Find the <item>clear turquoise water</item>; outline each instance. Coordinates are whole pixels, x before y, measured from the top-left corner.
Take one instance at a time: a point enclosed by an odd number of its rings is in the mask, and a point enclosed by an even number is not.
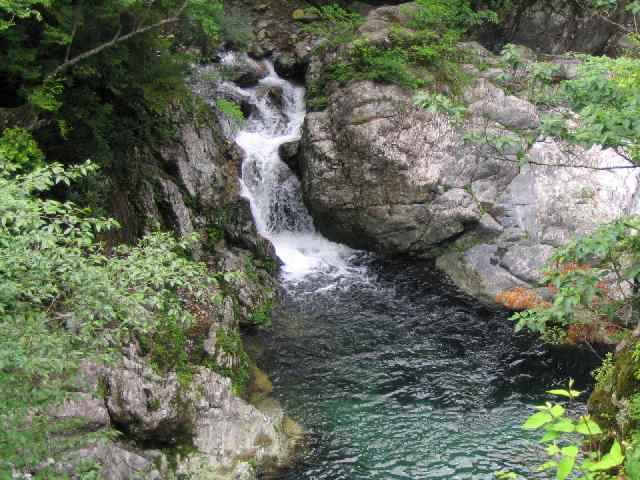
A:
[[[485,309],[455,290],[426,264],[375,261],[370,267],[370,281],[330,281],[320,277],[287,287],[282,308],[275,314],[273,330],[260,334],[266,348],[258,361],[273,379],[276,396],[284,405],[288,414],[303,424],[310,433],[310,447],[295,467],[276,476],[289,480],[430,479],[489,479],[499,469],[512,469],[532,478],[537,478],[522,466],[540,459],[532,437],[519,428],[533,405],[549,399],[544,390],[564,383],[570,374],[585,384],[595,359],[588,353],[549,352],[525,335],[515,336],[505,314]]]

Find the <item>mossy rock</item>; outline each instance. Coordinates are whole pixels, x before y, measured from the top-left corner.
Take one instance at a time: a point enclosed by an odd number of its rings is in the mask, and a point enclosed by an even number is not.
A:
[[[251,403],[255,403],[264,397],[272,393],[273,389],[273,385],[267,374],[254,364],[252,363],[250,370],[250,379],[248,389],[248,393]]]
[[[618,411],[617,407],[613,403],[611,393],[601,387],[597,387],[590,396],[588,402],[588,410],[591,415],[603,430],[607,430],[614,429],[616,425],[616,415]]]
[[[627,398],[640,390],[640,381],[635,377],[635,373],[638,368],[637,362],[633,360],[631,349],[628,349],[617,356],[616,363],[616,373],[615,392],[618,399]]]

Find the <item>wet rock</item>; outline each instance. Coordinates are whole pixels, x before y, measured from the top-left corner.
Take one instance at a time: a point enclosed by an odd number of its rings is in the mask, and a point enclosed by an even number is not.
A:
[[[266,98],[274,105],[281,110],[283,107],[283,93],[282,88],[275,86],[265,86],[257,89],[256,94],[258,98]]]
[[[225,66],[225,76],[232,82],[241,87],[249,87],[257,85],[260,80],[268,75],[268,70],[263,63],[257,61],[246,55],[234,54],[233,58],[223,63]]]
[[[293,80],[302,81],[304,78],[307,65],[304,61],[291,54],[284,53],[277,56],[274,62],[274,68],[281,77]]]
[[[299,161],[300,141],[298,140],[288,142],[284,143],[279,147],[279,154],[282,160],[294,173],[299,174]]]
[[[274,279],[261,266],[268,268],[260,259],[256,259],[251,253],[245,250],[234,248],[228,248],[221,254],[218,266],[220,271],[238,273],[228,280],[228,286],[234,293],[237,299],[235,310],[239,323],[249,326],[255,326],[255,311],[263,311],[270,314],[270,306],[276,299],[278,289]]]
[[[261,260],[268,260],[273,261],[277,266],[279,261],[273,245],[270,241],[259,234],[255,225],[248,200],[241,198],[235,203],[227,206],[225,210],[229,220],[224,224],[224,231],[232,244],[251,251],[255,257]]]

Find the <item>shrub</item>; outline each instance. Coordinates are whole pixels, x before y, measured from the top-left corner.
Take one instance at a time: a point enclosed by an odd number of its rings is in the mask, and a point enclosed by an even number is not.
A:
[[[25,138],[22,134],[14,148],[0,150],[0,244],[0,339],[0,434],[0,478],[10,477],[12,468],[21,471],[59,452],[67,443],[58,435],[62,426],[48,422],[47,409],[65,398],[66,386],[82,358],[108,361],[133,334],[151,335],[156,327],[174,332],[191,325],[193,318],[179,291],[197,299],[206,296],[214,280],[208,273],[206,265],[189,260],[188,254],[192,238],[179,240],[166,233],[158,233],[145,237],[135,246],[121,245],[108,255],[96,239],[95,234],[118,225],[111,219],[90,217],[86,210],[71,203],[46,198],[47,191],[59,184],[67,184],[92,172],[96,167],[89,163],[66,169],[57,164],[41,166],[30,172],[15,174],[19,166],[27,165],[31,149],[17,148]],[[1,138],[0,144],[12,143],[10,136]]]

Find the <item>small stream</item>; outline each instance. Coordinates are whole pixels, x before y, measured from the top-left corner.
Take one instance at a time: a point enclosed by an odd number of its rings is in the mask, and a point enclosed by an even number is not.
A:
[[[259,231],[272,241],[283,264],[280,276],[285,298],[273,317],[273,329],[260,333],[253,348],[258,363],[273,379],[275,396],[283,403],[286,413],[301,423],[309,433],[310,445],[296,466],[276,476],[281,479],[349,479],[491,479],[496,470],[513,469],[533,479],[538,477],[522,468],[540,460],[533,436],[521,430],[520,425],[531,412],[530,406],[550,399],[544,391],[567,381],[568,375],[581,375],[577,382],[588,383],[588,372],[595,364],[589,353],[580,356],[549,352],[525,335],[515,336],[507,315],[484,308],[455,289],[430,263],[382,259],[329,241],[317,233],[302,200],[299,181],[279,157],[278,146],[299,137],[304,115],[304,89],[278,77],[268,62],[269,75],[256,87],[243,89],[225,82],[217,87],[242,99],[255,107],[241,130],[234,133],[235,140],[245,153],[242,175],[243,193],[249,199]],[[222,61],[234,61],[231,54]]]

